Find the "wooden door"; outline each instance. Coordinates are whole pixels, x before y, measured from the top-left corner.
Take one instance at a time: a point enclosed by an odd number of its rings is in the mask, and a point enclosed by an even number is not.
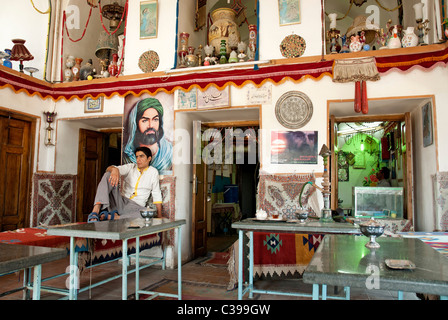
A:
[[[206,172],[207,168],[206,164],[202,160],[201,154],[202,148],[202,144],[201,121],[193,121],[193,145],[194,159],[192,167],[193,167],[192,194],[192,220],[193,224],[192,233],[193,231],[192,238],[193,254],[194,258],[206,255],[207,251],[207,209],[206,205],[207,187],[207,176]]]
[[[80,129],[79,141],[78,162],[77,196],[77,221],[87,221],[88,214],[92,212],[96,192],[98,184],[105,170],[103,160],[105,134],[103,133],[84,129]]]
[[[34,127],[30,121],[12,118],[11,116],[0,116],[0,210],[0,231],[13,230],[27,226],[29,218],[29,210],[31,166],[31,145],[32,137],[31,128]]]
[[[337,155],[336,151],[338,150],[337,130],[338,131],[337,123],[335,123],[335,118],[332,114],[330,117],[330,131],[329,138],[330,136],[330,141],[329,145],[331,153],[329,165],[330,169],[330,180],[331,184],[330,189],[331,193],[330,206],[332,210],[336,210],[338,206],[338,174],[337,169],[338,171],[337,160]]]
[[[413,151],[412,132],[412,127],[411,116],[408,111],[405,115],[405,128],[406,150],[402,157],[403,161],[403,175],[404,181],[403,181],[405,189],[404,190],[404,201],[405,205],[404,212],[404,217],[411,221],[412,225],[413,225],[413,187],[413,164],[412,155]]]

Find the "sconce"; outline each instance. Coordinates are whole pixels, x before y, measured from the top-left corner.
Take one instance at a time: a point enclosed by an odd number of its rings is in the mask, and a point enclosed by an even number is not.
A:
[[[44,112],[44,114],[46,117],[46,121],[48,125],[46,129],[46,133],[45,144],[47,146],[54,146],[56,145],[52,142],[53,138],[53,130],[54,130],[51,126],[51,122],[52,124],[57,113],[56,112],[52,112],[46,111],[48,112]]]

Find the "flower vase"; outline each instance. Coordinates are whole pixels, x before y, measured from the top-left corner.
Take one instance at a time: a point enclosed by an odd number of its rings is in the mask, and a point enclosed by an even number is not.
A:
[[[188,55],[186,55],[185,59],[185,63],[187,67],[193,67],[197,66],[198,58],[194,53],[195,49],[195,48],[191,46],[189,47],[188,48]]]
[[[236,13],[233,9],[227,8],[220,8],[215,10],[211,14],[211,19],[213,22],[208,34],[208,41],[210,45],[214,46],[216,52],[220,52],[222,40],[225,40],[226,44],[237,43],[240,41],[240,34],[238,26],[236,22]],[[226,54],[230,54],[230,46],[226,46]]]
[[[402,39],[402,46],[405,47],[413,47],[418,45],[419,40],[418,36],[414,33],[414,27],[408,27],[405,31],[404,35]]]
[[[254,61],[255,59],[256,52],[257,48],[257,26],[252,24],[253,25],[249,25],[249,42],[248,49],[249,47],[248,57],[248,61]]]
[[[81,62],[82,64],[83,59],[81,58],[75,58],[75,64],[72,69],[73,77],[73,81],[78,81],[80,78]]]
[[[185,68],[186,66],[186,57],[188,54],[188,47],[189,33],[185,32],[181,32],[179,36],[178,54],[178,58],[179,60],[177,66],[177,68]]]

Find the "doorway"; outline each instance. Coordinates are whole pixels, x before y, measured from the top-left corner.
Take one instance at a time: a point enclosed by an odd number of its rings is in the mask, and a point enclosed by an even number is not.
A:
[[[385,180],[387,187],[403,191],[398,191],[402,198],[402,203],[393,209],[399,213],[392,213],[392,217],[407,219],[412,222],[413,216],[412,176],[413,171],[412,158],[412,128],[409,113],[399,115],[392,115],[353,117],[344,117],[338,118],[331,116],[331,128],[333,128],[331,136],[331,148],[334,152],[334,156],[331,162],[332,208],[341,210],[345,214],[355,215],[355,198],[358,191],[364,192],[363,187],[368,187],[366,191],[381,185],[377,177],[377,173],[384,170],[390,173]],[[376,215],[382,215],[378,211]]]
[[[78,157],[78,179],[77,184],[78,188],[77,193],[77,221],[81,222],[86,221],[88,216],[92,209],[98,184],[107,167],[111,165],[117,165],[121,164],[121,129],[112,129],[101,131],[96,131],[85,129],[80,129]]]
[[[256,206],[256,196],[259,172],[259,160],[256,155],[258,148],[256,137],[258,130],[258,121],[251,122],[238,121],[227,123],[203,123],[202,130],[214,129],[222,138],[223,163],[213,163],[206,165],[206,196],[207,230],[207,252],[221,252],[227,250],[238,238],[237,232],[231,228],[231,223],[255,216]],[[225,149],[229,147],[226,139],[233,135],[231,146],[231,156]],[[240,142],[235,138],[239,133]],[[234,160],[229,162],[229,157]]]
[[[235,231],[231,229],[232,219],[236,217],[240,219],[255,215],[255,197],[257,181],[253,179],[258,177],[258,160],[249,162],[247,150],[250,141],[245,137],[247,128],[252,128],[258,134],[260,111],[260,105],[243,108],[219,109],[196,112],[181,111],[175,113],[176,128],[186,128],[193,138],[193,165],[185,165],[185,172],[191,172],[190,180],[192,184],[191,193],[191,203],[185,204],[191,206],[191,245],[192,259],[202,257],[212,250],[224,250],[232,244],[236,238]],[[237,161],[235,149],[237,144],[235,135],[230,139],[233,157],[232,161],[225,161],[221,167],[222,162],[206,161],[208,165],[204,163],[203,155],[208,151],[213,157],[214,151],[210,152],[211,140],[220,144],[226,143],[221,141],[226,135],[226,130],[230,128],[235,131],[240,129],[239,137],[243,136],[244,142],[243,161]],[[206,130],[211,130],[219,133],[217,137],[209,137],[204,140]],[[232,193],[237,196],[229,203],[229,198]],[[255,145],[256,152],[255,156],[258,157],[258,146]],[[221,151],[225,157],[225,146]],[[182,171],[178,165],[178,174]]]

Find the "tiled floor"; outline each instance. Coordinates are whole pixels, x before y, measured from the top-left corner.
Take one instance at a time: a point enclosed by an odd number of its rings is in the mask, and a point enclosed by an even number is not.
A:
[[[227,269],[223,267],[218,267],[202,266],[195,261],[191,261],[182,267],[182,280],[223,285],[223,289],[228,284],[229,276]],[[110,282],[79,294],[78,300],[117,300],[121,299],[122,278],[119,278]],[[305,284],[299,279],[291,280],[263,280],[255,282],[256,288],[263,290],[280,290],[306,292],[311,293],[311,285]],[[102,266],[89,269],[82,274],[81,279],[81,288],[86,284],[93,283],[110,276],[121,273],[121,264],[114,262]],[[160,266],[152,266],[141,271],[140,276],[140,289],[160,281],[162,278],[177,280],[177,269],[161,270]],[[378,290],[363,290],[351,288],[351,300],[388,300],[397,298],[397,294],[386,291]],[[21,286],[23,274],[16,273],[0,277],[0,293]],[[68,259],[64,259],[50,264],[43,265],[43,278],[52,275],[63,272],[68,264]],[[311,298],[291,297],[280,295],[272,295],[264,294],[262,295],[257,295],[257,299],[264,300],[308,300]],[[65,288],[66,276],[57,279],[49,280],[47,285],[53,285],[58,287]],[[62,296],[42,291],[41,299],[46,300],[53,300],[58,299]],[[15,292],[17,293],[0,298],[0,300],[15,300],[22,299],[22,292]],[[128,294],[132,294],[132,291],[135,286],[135,275],[128,276]],[[417,299],[416,294],[404,293],[404,299],[413,300]],[[333,294],[333,288],[329,287],[328,295]],[[248,299],[246,294],[245,299]]]

